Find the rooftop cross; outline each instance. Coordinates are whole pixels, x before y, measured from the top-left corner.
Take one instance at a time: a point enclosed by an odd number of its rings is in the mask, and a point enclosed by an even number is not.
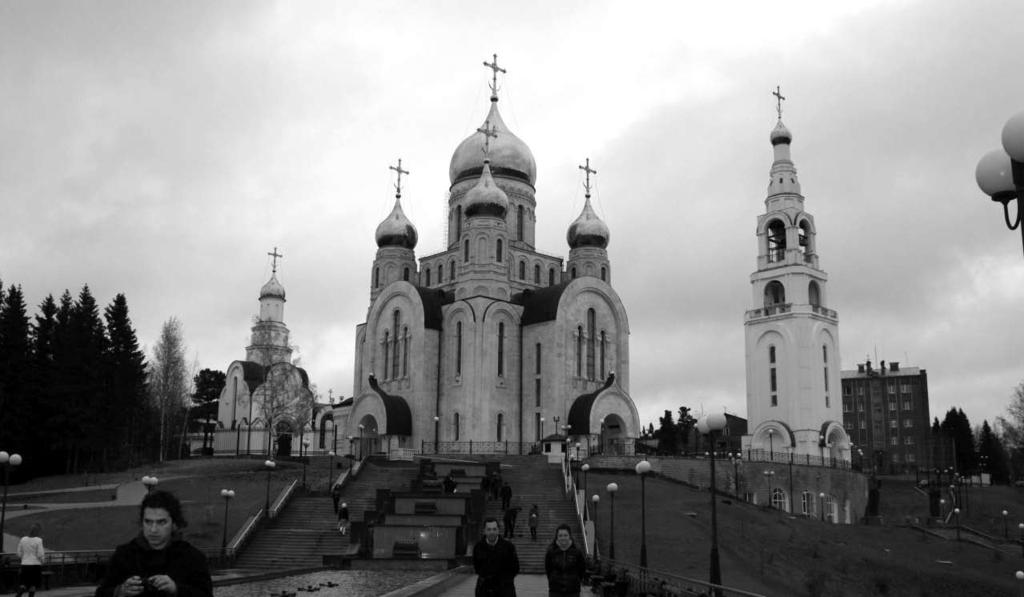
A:
[[[283,258],[283,254],[278,253],[276,247],[274,247],[273,251],[266,254],[272,257],[272,273],[276,275],[276,262],[278,258]]]
[[[780,86],[777,86],[775,91],[771,92],[777,99],[777,111],[779,120],[781,120],[782,108],[782,101],[786,100],[785,96],[781,95],[781,91]]]
[[[503,74],[507,74],[507,70],[498,66],[496,53],[493,56],[493,62],[489,63],[487,61],[483,61],[483,65],[491,69],[493,73],[492,83],[489,85],[492,92],[492,97],[497,98],[497,75],[499,71]]]
[[[578,165],[579,169],[584,170],[586,174],[586,180],[584,186],[586,193],[587,197],[589,197],[591,192],[590,175],[598,172],[595,170],[590,168],[589,163],[589,158],[586,158],[586,162],[585,165]]]
[[[409,174],[409,171],[402,169],[402,161],[399,157],[397,166],[389,166],[389,169],[393,170],[397,172],[397,181],[395,185],[396,191],[396,196],[399,197],[401,196],[401,180],[402,174]]]
[[[484,147],[482,149],[486,157],[489,153],[489,141],[492,137],[496,138],[498,135],[495,130],[495,128],[490,124],[489,120],[486,120],[483,127],[477,129],[477,131],[485,135]]]

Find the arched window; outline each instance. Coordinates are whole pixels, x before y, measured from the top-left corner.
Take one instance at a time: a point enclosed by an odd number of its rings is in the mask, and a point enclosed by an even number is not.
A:
[[[600,272],[600,277],[602,281],[607,281],[607,274],[606,267],[602,266]]]
[[[425,285],[429,287],[431,284],[431,272],[429,268],[429,267],[425,269]]]
[[[501,263],[503,259],[503,242],[500,238],[496,240],[496,253],[495,258],[498,263]]]
[[[773,407],[778,406],[778,398],[777,389],[778,385],[777,381],[776,358],[776,349],[774,345],[770,345],[768,348],[769,366],[769,378],[770,400],[770,405]]]
[[[455,212],[455,219],[456,235],[456,239],[461,238],[462,232],[462,207],[457,205]]]
[[[541,415],[538,411],[535,415],[535,441],[539,442],[542,438],[541,436],[542,430]]]
[[[823,368],[825,403],[826,408],[829,408],[830,404],[829,385],[829,378],[828,355],[827,345],[822,345]]]
[[[582,377],[582,352],[583,330],[582,326],[578,326],[576,340],[576,377]]]
[[[808,220],[802,220],[799,225],[798,236],[799,247],[804,256],[806,262],[810,255],[814,253],[813,238],[813,234]]]
[[[595,354],[596,332],[596,314],[593,308],[587,310],[587,378],[591,380],[595,379]]]
[[[503,441],[503,432],[504,420],[503,413],[498,413],[497,418],[496,441]]]
[[[460,441],[460,415],[456,412],[453,417],[454,437],[454,441]]]
[[[814,512],[814,493],[807,491],[803,491],[801,495],[801,514],[808,516],[813,516]]]
[[[577,271],[575,266],[571,268],[571,279],[576,279],[577,275]]]
[[[536,343],[535,348],[535,374],[540,376],[542,369],[542,346],[540,343]]]
[[[451,259],[449,265],[449,278],[453,282],[456,278],[456,274],[455,263],[454,259]]]
[[[549,268],[548,285],[551,286],[555,285],[555,271],[553,268]]]
[[[525,261],[520,261],[519,264],[519,279],[521,280],[525,280],[526,276],[526,265]]]
[[[788,498],[785,491],[779,487],[775,487],[772,491],[771,507],[785,512],[789,512],[789,505]]]
[[[499,377],[504,376],[504,354],[505,332],[505,324],[499,321],[498,328],[497,364],[497,373]]]
[[[388,331],[385,331],[384,335],[383,344],[383,355],[384,365],[382,374],[384,379],[387,379],[390,370],[389,365],[390,348],[389,341],[390,336]]]
[[[380,285],[380,269],[379,267],[374,269],[374,288],[378,288]]]
[[[539,264],[535,264],[534,269],[534,283],[539,285],[541,281],[541,269]]]
[[[407,325],[403,330],[402,362],[402,376],[407,378],[408,374],[409,345],[409,331]]]
[[[602,380],[606,379],[606,332],[602,330],[600,336],[600,379]]]
[[[777,219],[769,223],[767,228],[768,258],[768,263],[778,262],[784,259],[786,248],[786,231],[783,223]]]
[[[469,259],[470,248],[470,244],[468,239],[467,238],[464,242],[464,252],[463,256],[464,262],[468,263]]]
[[[442,263],[438,265],[438,283],[442,285],[444,278],[444,264]]]
[[[400,318],[400,312],[396,309],[393,313],[393,338],[394,338],[392,350],[392,372],[391,377],[394,379],[399,377],[399,357],[400,349],[399,340]]]
[[[772,280],[765,286],[764,295],[764,307],[770,310],[786,302],[785,289],[781,282],[777,280]]]
[[[462,372],[462,356],[463,334],[463,330],[462,321],[456,323],[456,376],[461,376]]]
[[[408,267],[403,268],[403,279],[404,281],[408,281],[410,272]]]
[[[820,288],[816,281],[811,280],[808,286],[808,291],[809,303],[814,307],[821,307]]]
[[[517,208],[517,240],[522,241],[524,238],[524,208],[521,204]]]

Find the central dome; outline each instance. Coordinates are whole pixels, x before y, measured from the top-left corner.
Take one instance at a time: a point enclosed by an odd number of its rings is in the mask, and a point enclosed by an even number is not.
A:
[[[284,300],[285,298],[285,289],[277,279],[275,273],[265,285],[261,288],[260,295],[261,300],[268,297],[275,297]]]
[[[450,181],[453,185],[460,180],[478,178],[482,172],[484,160],[489,159],[492,173],[497,176],[503,176],[520,179],[534,187],[536,179],[536,166],[534,158],[528,146],[510,131],[503,121],[497,107],[497,98],[492,97],[490,111],[481,128],[488,124],[498,136],[490,138],[488,155],[483,153],[485,135],[477,130],[459,144],[451,159],[449,173]]]

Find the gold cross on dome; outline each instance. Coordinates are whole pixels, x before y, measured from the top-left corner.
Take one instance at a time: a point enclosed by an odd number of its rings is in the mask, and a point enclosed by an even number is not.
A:
[[[497,93],[497,75],[499,71],[503,74],[507,74],[507,70],[498,66],[497,59],[497,55],[493,53],[493,62],[489,63],[487,61],[483,61],[483,65],[489,68],[493,71],[492,76],[492,83],[489,85],[492,92],[492,96],[496,97]]]
[[[400,157],[398,160],[397,166],[389,166],[389,169],[393,170],[397,172],[397,181],[395,185],[396,192],[396,196],[401,196],[401,180],[402,174],[409,174],[409,171],[402,169],[402,161]]]
[[[268,256],[272,256],[272,273],[276,275],[276,262],[278,258],[283,258],[283,254],[277,253],[277,247],[274,247],[273,251],[268,253],[267,252]]]
[[[586,158],[586,162],[585,165],[578,165],[579,169],[584,170],[586,174],[586,179],[584,185],[585,190],[588,197],[590,196],[591,188],[590,177],[591,173],[596,175],[597,171],[591,168],[589,164],[589,158]]]
[[[781,91],[780,86],[777,86],[775,91],[771,94],[777,98],[777,111],[779,120],[781,120],[782,108],[782,101],[786,100],[785,96],[781,95]]]
[[[493,127],[490,123],[488,119],[482,127],[477,129],[477,132],[482,133],[485,137],[485,142],[482,150],[486,157],[489,153],[489,141],[492,137],[496,138],[498,135],[494,126]]]

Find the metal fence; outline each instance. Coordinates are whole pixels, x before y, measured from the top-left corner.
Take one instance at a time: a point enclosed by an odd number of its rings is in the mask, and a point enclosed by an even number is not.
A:
[[[485,441],[469,441],[421,442],[421,454],[473,454],[494,455],[498,454],[505,455],[531,454],[540,453],[540,442]]]

